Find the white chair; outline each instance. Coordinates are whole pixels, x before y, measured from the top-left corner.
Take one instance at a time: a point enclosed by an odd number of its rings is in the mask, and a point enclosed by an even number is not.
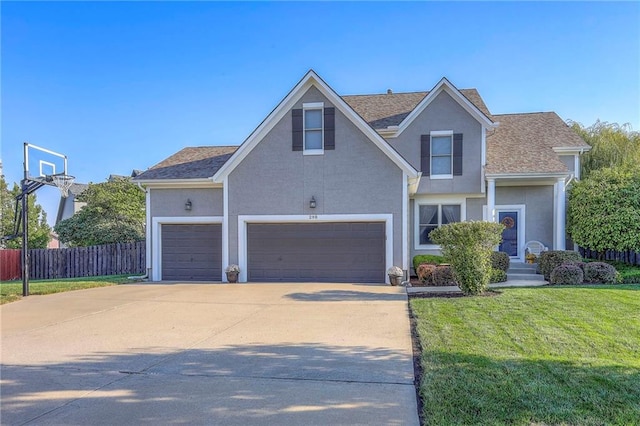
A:
[[[525,249],[525,253],[529,253],[533,254],[537,257],[539,257],[542,252],[548,250],[548,247],[544,246],[544,244],[538,241],[533,240],[526,243],[524,247]]]

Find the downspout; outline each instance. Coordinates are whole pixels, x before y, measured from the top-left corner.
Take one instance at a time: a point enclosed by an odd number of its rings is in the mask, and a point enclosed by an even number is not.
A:
[[[145,238],[146,252],[145,257],[146,255],[145,263],[147,263],[146,260],[148,257],[149,245],[148,231],[149,233],[148,224],[148,214],[146,214],[145,221],[146,221]],[[146,273],[141,276],[132,276],[126,278],[129,280],[139,280],[141,281],[148,280],[150,268],[148,264],[146,264]],[[138,182],[137,184],[140,189],[145,192],[145,211],[149,202],[149,193],[146,189],[142,187],[141,183]]]

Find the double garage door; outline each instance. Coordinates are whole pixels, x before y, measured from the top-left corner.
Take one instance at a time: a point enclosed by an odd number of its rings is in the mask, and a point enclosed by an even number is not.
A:
[[[385,282],[385,224],[381,222],[358,223],[259,223],[247,225],[247,277],[250,282]],[[219,281],[222,273],[221,225],[217,224],[197,225],[162,225],[162,280],[203,281]]]
[[[288,282],[384,282],[385,254],[385,224],[380,222],[371,223],[305,223],[247,224],[247,259],[248,281],[259,282],[283,281]]]

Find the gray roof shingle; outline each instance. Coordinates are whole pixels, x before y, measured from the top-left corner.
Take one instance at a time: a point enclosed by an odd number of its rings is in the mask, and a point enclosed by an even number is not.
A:
[[[188,179],[207,178],[213,176],[231,156],[236,150],[238,146],[205,146],[201,147],[189,147],[185,148],[135,177],[134,180],[177,179]]]
[[[70,186],[69,191],[69,193],[75,196],[79,195],[87,189],[89,185],[87,184],[79,183],[75,183],[75,182]]]
[[[398,126],[430,92],[426,91],[424,92],[394,93],[367,95],[354,95],[342,96],[342,99],[348,104],[374,129],[383,129],[389,126]],[[460,92],[485,115],[490,119],[492,119],[490,112],[476,89],[461,89]]]
[[[494,115],[495,121],[499,122],[499,126],[494,130],[487,133],[487,160],[486,173],[491,174],[504,174],[549,173],[568,172],[566,167],[552,148],[563,147],[589,148],[589,146],[554,112],[539,112],[537,113],[507,114]]]

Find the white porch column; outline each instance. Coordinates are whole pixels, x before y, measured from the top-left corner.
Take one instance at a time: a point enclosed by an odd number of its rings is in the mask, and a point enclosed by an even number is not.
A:
[[[488,185],[487,192],[487,221],[492,222],[496,222],[495,209],[495,178],[487,178]]]
[[[554,250],[565,250],[566,238],[565,234],[566,214],[566,209],[565,202],[566,204],[565,178],[558,178],[556,184],[555,192],[556,198],[555,202],[556,206],[555,211],[555,221]]]

